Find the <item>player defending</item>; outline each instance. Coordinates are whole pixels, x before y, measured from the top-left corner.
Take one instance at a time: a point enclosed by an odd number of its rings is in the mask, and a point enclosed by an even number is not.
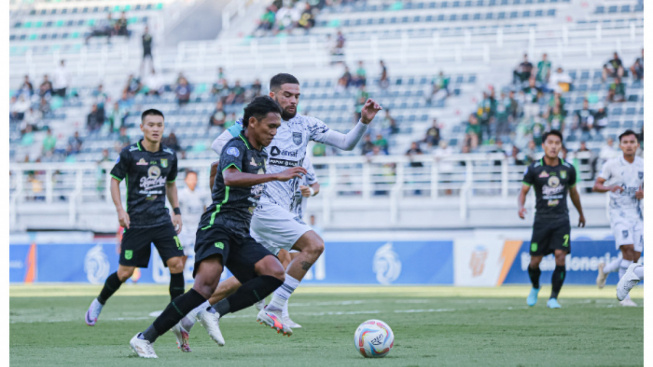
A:
[[[172,301],[150,327],[132,338],[130,344],[136,353],[142,358],[158,358],[152,346],[156,339],[175,325],[189,312],[201,305],[209,307],[208,299],[217,287],[224,266],[228,267],[238,280],[243,284],[235,293],[216,304],[213,309],[217,318],[252,305],[269,294],[284,283],[283,267],[276,257],[253,239],[249,233],[250,222],[255,208],[263,191],[263,184],[275,180],[290,180],[306,173],[303,167],[289,168],[277,173],[265,174],[267,154],[263,148],[270,144],[280,125],[281,109],[270,97],[256,97],[245,109],[242,134],[230,140],[225,146],[220,158],[219,169],[212,192],[213,204],[203,213],[196,236],[194,277],[195,281],[192,289]],[[276,317],[267,313],[261,320],[279,332],[284,329]]]
[[[557,299],[565,278],[565,256],[571,252],[570,241],[570,226],[567,199],[568,192],[571,199],[579,214],[579,227],[585,227],[585,220],[582,209],[579,195],[575,186],[576,180],[576,171],[572,165],[557,157],[562,147],[562,134],[556,130],[552,130],[544,134],[542,146],[545,154],[543,158],[529,165],[524,174],[522,189],[518,197],[519,217],[525,219],[526,210],[524,206],[527,194],[533,185],[536,196],[536,210],[530,249],[531,260],[528,270],[529,276],[533,287],[527,299],[527,304],[532,307],[536,304],[540,287],[539,280],[541,273],[539,266],[544,256],[554,253],[556,266],[552,276],[552,289],[550,298],[547,303],[548,308],[561,308]]]
[[[169,291],[172,300],[184,293],[183,262],[183,251],[177,235],[182,230],[182,221],[178,201],[175,181],[177,174],[177,159],[173,150],[161,144],[164,128],[164,116],[160,111],[153,109],[142,112],[140,128],[144,135],[143,139],[123,149],[111,173],[110,191],[117,212],[120,225],[125,228],[121,243],[121,251],[118,271],[109,275],[99,296],[93,300],[85,316],[86,325],[94,326],[101,311],[107,300],[120,288],[121,284],[131,277],[136,267],[147,268],[150,259],[151,243],[155,245],[164,263],[169,269],[171,274]],[[127,177],[127,212],[123,209],[120,192],[119,183]],[[173,208],[172,222],[169,213],[165,206],[166,195]]]
[[[287,301],[307,272],[324,250],[324,241],[307,225],[294,220],[296,215],[291,210],[291,205],[301,179],[296,179],[285,182],[271,182],[266,184],[261,201],[254,214],[251,227],[251,236],[276,255],[282,249],[294,249],[300,252],[288,265],[284,284],[274,292],[270,302],[265,309],[260,311],[256,319],[260,322],[269,313],[281,319],[282,311]],[[352,150],[364,134],[381,106],[372,99],[367,100],[361,112],[361,120],[346,134],[331,130],[324,122],[316,118],[297,114],[297,107],[300,95],[299,81],[293,75],[281,73],[274,76],[270,82],[270,95],[282,108],[282,123],[270,146],[270,156],[267,163],[270,172],[280,172],[288,167],[299,167],[306,155],[306,149],[309,139],[345,150]],[[220,345],[225,345],[215,318],[211,321],[211,314],[205,309],[197,309],[197,317],[213,339]],[[236,279],[230,278],[220,285],[211,299],[211,303],[224,298],[240,285]],[[234,125],[218,137],[212,144],[212,148],[219,153],[223,144],[238,130],[238,125]],[[292,333],[291,329],[284,324],[284,332]]]
[[[621,251],[622,257],[616,259],[608,264],[599,263],[598,270],[597,284],[599,288],[604,288],[608,274],[618,270],[620,279],[622,278],[631,264],[638,261],[643,249],[643,218],[639,205],[644,196],[643,187],[644,166],[642,158],[635,156],[639,145],[636,133],[631,130],[627,130],[619,136],[620,148],[624,152],[622,156],[608,160],[604,165],[592,189],[597,192],[610,192],[610,215],[611,227],[613,231],[617,248]],[[620,302],[622,306],[637,306],[626,294],[625,298]]]

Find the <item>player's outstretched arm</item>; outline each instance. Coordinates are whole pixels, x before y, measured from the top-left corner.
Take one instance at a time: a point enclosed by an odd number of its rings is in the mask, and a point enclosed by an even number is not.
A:
[[[617,185],[607,186],[604,185],[606,181],[607,180],[601,177],[598,177],[596,180],[592,190],[595,192],[603,193],[608,191],[615,192],[619,192],[624,191],[622,187]]]
[[[361,120],[355,126],[355,127],[345,134],[332,130],[329,131],[323,143],[345,150],[352,150],[360,140],[366,131],[368,126],[377,114],[382,108],[377,102],[372,99],[368,99],[361,111]]]
[[[120,190],[119,186],[120,182],[116,179],[112,177],[110,184],[110,191],[113,202],[116,208],[117,213],[120,226],[125,227],[123,228],[129,229],[130,219],[128,213],[124,209],[122,205]]]
[[[525,219],[525,216],[527,211],[525,207],[524,208],[527,193],[530,191],[530,186],[525,184],[523,184],[519,195],[518,196],[518,214],[521,219]]]
[[[569,195],[571,199],[579,214],[579,222],[578,226],[581,227],[585,227],[585,220],[580,200],[580,196],[577,190],[577,186],[572,186],[569,190]]]
[[[173,209],[179,207],[178,194],[176,184],[173,180],[173,182],[166,182],[166,195]],[[172,222],[178,235],[181,231],[183,223],[182,222],[181,214],[177,214],[173,213],[172,218]]]
[[[293,167],[278,173],[270,174],[255,174],[240,172],[236,167],[228,167],[223,173],[224,183],[226,186],[239,187],[248,187],[272,181],[287,181],[293,178],[300,178],[302,175],[307,173],[303,167]]]

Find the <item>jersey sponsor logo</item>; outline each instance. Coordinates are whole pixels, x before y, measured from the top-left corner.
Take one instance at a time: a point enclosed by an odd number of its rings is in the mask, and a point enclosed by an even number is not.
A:
[[[294,151],[280,150],[277,146],[273,146],[270,151],[270,155],[273,156],[280,156],[278,155],[296,158],[299,155],[298,151]]]
[[[288,167],[295,167],[300,165],[299,162],[281,159],[275,158],[270,158],[269,160],[269,164],[274,165]]]
[[[238,157],[240,153],[238,149],[235,147],[231,147],[227,149],[226,153],[229,155],[236,157]]]
[[[302,137],[302,133],[298,132],[293,132],[292,135],[293,139],[293,143],[296,145],[301,145],[303,139]]]
[[[144,161],[146,160],[142,158],[135,164],[138,165],[148,165],[150,164],[146,161]]]
[[[545,178],[549,177],[549,176],[546,171],[542,171],[542,173],[537,177],[541,178]]]
[[[150,191],[151,189],[165,186],[165,177],[161,175],[161,169],[157,166],[151,166],[148,170],[148,177],[142,177],[140,180],[140,186],[143,190],[142,189],[141,193],[148,194],[163,194],[163,191]]]
[[[160,161],[161,165],[163,168],[167,168],[168,166],[168,159],[161,159]]]

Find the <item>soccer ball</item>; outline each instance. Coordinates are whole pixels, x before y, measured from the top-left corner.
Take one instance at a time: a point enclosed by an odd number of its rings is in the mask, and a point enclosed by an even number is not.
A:
[[[355,332],[354,339],[355,348],[365,357],[372,358],[384,357],[389,353],[394,343],[394,334],[390,327],[383,321],[372,319],[361,323]]]

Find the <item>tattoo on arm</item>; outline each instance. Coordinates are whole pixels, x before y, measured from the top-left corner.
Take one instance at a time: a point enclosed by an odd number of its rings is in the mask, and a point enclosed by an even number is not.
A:
[[[303,271],[304,270],[309,270],[310,268],[310,267],[314,264],[306,261],[302,261],[301,263]]]

